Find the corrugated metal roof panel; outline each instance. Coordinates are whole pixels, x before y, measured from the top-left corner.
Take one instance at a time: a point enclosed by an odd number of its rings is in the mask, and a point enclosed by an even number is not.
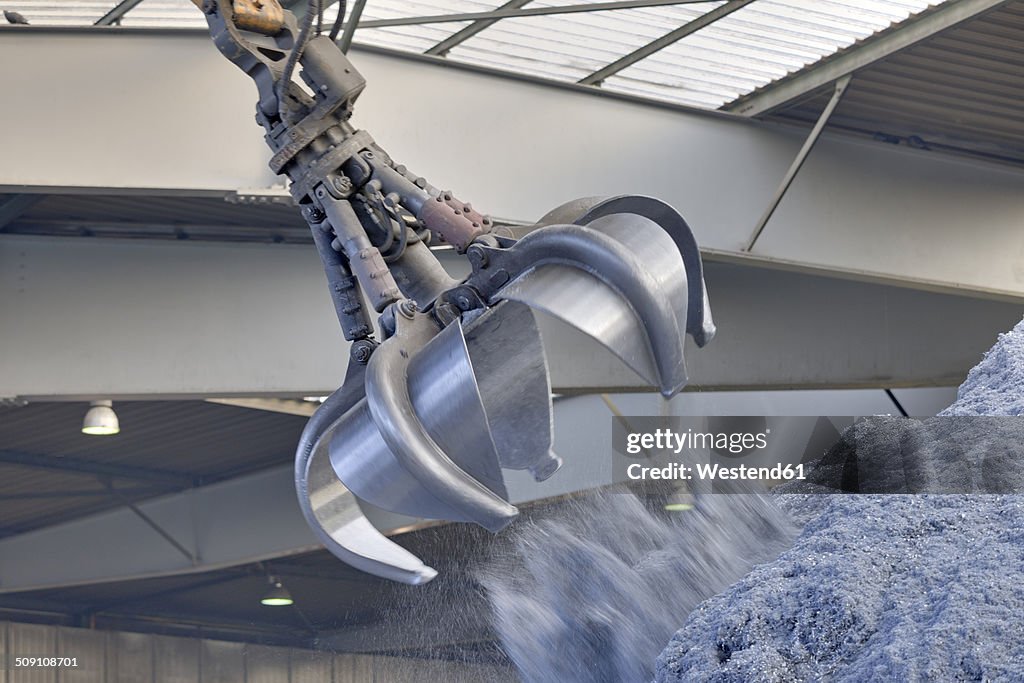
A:
[[[543,16],[501,20],[451,51],[449,58],[458,61],[574,82],[672,30],[724,3],[708,2],[703,3],[635,9]],[[536,0],[529,7],[551,7],[561,5],[564,1]]]
[[[204,29],[208,26],[203,15],[190,0],[145,0],[123,17],[121,24],[125,26],[140,27],[160,27]]]
[[[738,97],[808,65],[935,4],[924,0],[859,0],[855,2],[840,2],[833,0],[758,0],[729,15],[607,79],[604,84],[606,89],[706,108],[717,108]]]
[[[382,28],[360,29],[356,35],[357,42],[410,52],[424,52],[434,45],[467,26],[470,22],[451,22],[447,23],[414,25]],[[365,21],[415,16],[429,16],[494,10],[498,4],[497,0],[414,0],[406,3],[401,0],[369,0],[361,18]],[[332,7],[331,12],[337,11]]]
[[[250,469],[290,460],[305,420],[301,417],[196,401],[122,401],[115,404],[122,428],[121,434],[103,438],[81,434],[81,422],[88,405],[84,403],[34,403],[22,408],[6,409],[0,416],[0,450],[40,452],[62,457],[86,458],[100,462],[131,464],[179,471],[204,476],[215,476],[237,468]]]
[[[832,126],[905,138],[920,138],[942,147],[972,150],[985,156],[1015,160],[1024,157],[1019,103],[1024,95],[1024,61],[1019,40],[1024,27],[1024,2],[1017,1],[919,43],[882,62],[860,70],[833,119]],[[926,0],[758,0],[605,79],[602,87],[611,91],[703,108],[716,108],[830,56],[912,15],[943,3]],[[511,18],[498,21],[449,52],[450,60],[574,82],[722,4],[722,0],[711,2],[571,14]],[[357,41],[413,52],[424,51],[468,25],[466,21],[359,30]],[[501,0],[370,0],[363,18],[369,20],[495,10]],[[116,4],[111,2],[21,0],[4,6],[19,11],[36,24],[91,24]],[[188,0],[145,0],[123,20],[126,26],[203,27],[203,19]],[[253,217],[251,225],[231,220],[226,214],[240,215],[235,207],[207,206],[210,221],[235,223],[234,228],[250,238],[265,233],[272,240],[305,240],[304,227],[276,214],[277,227]],[[777,118],[803,122],[815,120],[823,103],[814,96],[777,114]],[[48,231],[45,216],[30,215],[14,231]],[[123,226],[112,223],[108,213],[96,230],[117,233]],[[534,0],[528,7],[557,7],[567,0]],[[168,213],[165,227],[171,235],[177,218]],[[325,11],[325,22],[333,22],[335,5]],[[195,217],[180,217],[195,226]]]
[[[306,421],[303,417],[195,401],[125,401],[114,403],[123,430],[117,436],[101,437],[83,435],[80,430],[87,403],[34,403],[24,407],[0,409],[0,451],[23,453],[166,471],[212,480],[291,462],[296,444]],[[41,526],[65,516],[78,516],[122,504],[116,497],[80,497],[4,500],[3,493],[53,492],[88,489],[100,485],[96,476],[73,471],[46,470],[3,462],[0,457],[0,535],[5,529]],[[130,479],[116,479],[118,486],[132,486]],[[145,486],[148,482],[137,482],[134,486]]]
[[[829,123],[830,127],[876,135],[889,142],[962,153],[1018,163],[1024,162],[1024,55],[1019,36],[1024,35],[1024,1],[1018,0],[928,39],[857,72]],[[810,124],[818,117],[829,94],[825,93],[792,104],[773,114],[770,119]]]
[[[20,0],[16,2],[4,2],[2,9],[19,12],[33,25],[70,26],[76,26],[93,24],[117,4],[111,0],[92,1],[78,0],[69,0],[65,2],[48,2],[40,0]]]
[[[925,0],[757,0],[604,81],[603,87],[610,90],[705,108],[715,108],[834,52],[936,3]],[[453,49],[448,56],[451,60],[566,81],[574,82],[723,4],[722,0],[677,5],[502,19]],[[356,35],[357,42],[411,52],[423,52],[468,25],[469,21],[361,29]],[[362,19],[371,20],[479,12],[497,9],[500,0],[370,0]],[[116,4],[112,2],[48,2],[25,0],[5,5],[23,13],[34,24],[90,25]],[[124,26],[202,28],[206,23],[189,0],[145,0],[123,17]],[[602,0],[533,0],[527,7],[536,8],[598,2]],[[334,4],[325,11],[325,22],[332,23],[338,8]]]

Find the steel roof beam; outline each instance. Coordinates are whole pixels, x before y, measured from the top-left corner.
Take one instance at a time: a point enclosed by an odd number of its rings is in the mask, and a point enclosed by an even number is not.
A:
[[[9,450],[0,450],[0,463],[25,467],[58,471],[69,473],[150,482],[169,488],[191,487],[198,483],[197,478],[190,474],[166,470],[111,463],[100,462],[78,458],[60,457]]]
[[[0,233],[11,223],[16,220],[46,195],[39,194],[14,194],[9,196],[0,203]]]
[[[117,24],[126,14],[142,2],[142,0],[122,0],[98,20],[93,25],[100,26],[108,26]]]
[[[347,53],[351,46],[355,31],[359,27],[359,23],[366,4],[366,0],[356,0],[348,19],[345,23],[343,31],[338,43],[341,50]]]
[[[377,28],[470,21],[544,16],[609,11],[713,2],[715,0],[614,0],[607,2],[597,2],[589,4],[577,4],[546,7],[500,9],[488,11],[392,18],[368,20],[359,23],[358,28]]]
[[[8,235],[0,239],[0,260],[25,264],[26,280],[0,284],[0,309],[9,310],[19,324],[0,333],[5,354],[0,359],[0,396],[21,396],[29,400],[81,400],[89,396],[123,398],[324,395],[336,388],[345,372],[345,349],[317,268],[310,266],[310,249],[306,245],[205,244],[171,241],[36,238]],[[706,269],[716,321],[731,332],[694,356],[691,381],[706,388],[900,386],[957,383],[995,333],[1020,317],[1020,295],[1011,304],[865,285],[836,278],[868,278],[868,273],[839,273],[825,279],[776,271],[808,269],[807,263],[773,259],[773,242],[779,238],[830,241],[822,211],[846,206],[837,193],[826,193],[820,211],[802,199],[799,179],[781,207],[761,256],[705,250]],[[543,319],[552,385],[557,393],[644,389],[633,373],[589,338]],[[794,152],[784,147],[790,157],[756,167],[764,179],[761,194],[750,198],[752,211],[737,216],[744,241],[767,201]],[[1013,244],[1017,201],[994,191],[1001,213],[981,212],[992,244]],[[892,183],[886,191],[917,208],[922,229],[943,230],[942,214],[963,215],[945,203],[926,208],[913,194]],[[889,344],[916,349],[937,335],[949,342],[947,352],[894,356]],[[809,226],[824,225],[818,233],[793,232],[788,209],[806,216]],[[800,323],[811,311],[829,334],[803,335]],[[989,250],[959,250],[963,269],[990,257]],[[852,353],[856,361],[838,366],[815,352],[829,347],[837,354]],[[280,354],[298,339],[306,340],[305,353],[283,365]],[[821,179],[813,165],[827,158],[827,146],[811,155],[804,178]],[[456,278],[466,274],[454,252],[438,252]],[[876,317],[880,305],[899,312],[899,327]],[[821,309],[827,297],[846,302],[846,309]],[[972,166],[973,182],[999,182]],[[74,338],[78,357],[60,351],[68,338]],[[854,211],[838,228],[856,224],[860,216]],[[1008,220],[1005,237],[996,232],[998,220]],[[953,201],[967,201],[953,190],[945,190]],[[259,275],[272,269],[279,276],[269,280]],[[964,323],[947,330],[948,319]],[[818,266],[817,275],[828,275],[828,267]],[[734,267],[712,262],[733,259]],[[231,324],[225,324],[224,311],[231,311]],[[886,247],[902,258],[904,251]],[[81,353],[93,361],[81,364]]]
[[[155,520],[137,505],[120,493],[108,482],[105,483],[109,491],[115,496],[119,498],[124,506],[134,514],[169,544],[178,551],[188,560],[194,565],[198,564],[198,558],[194,551],[183,544],[171,533],[162,525]]]
[[[665,35],[649,43],[579,80],[578,83],[585,85],[598,85],[607,78],[646,58],[751,3],[754,0],[732,0],[711,10]]]
[[[0,493],[0,502],[30,500],[42,500],[76,498],[98,498],[111,497],[119,494],[127,496],[141,496],[152,495],[166,492],[167,488],[139,487],[121,488],[112,491],[105,489],[68,489],[49,491],[37,491],[17,493]]]
[[[494,18],[478,19],[468,26],[462,29],[428,49],[424,54],[439,56],[446,56],[450,50],[491,26],[500,19]],[[528,4],[531,0],[509,0],[497,8],[497,11],[518,9]]]
[[[890,30],[883,31],[847,49],[825,58],[790,76],[763,87],[722,107],[723,110],[751,117],[767,114],[833,83],[845,76],[867,67],[956,25],[1006,4],[1012,0],[955,0],[941,5],[932,11],[906,21]]]
[[[296,502],[292,465],[288,465],[206,486],[135,503],[136,507],[188,552],[182,553],[127,506],[20,533],[18,528],[8,529],[16,535],[0,539],[0,594],[39,589],[204,572],[320,549],[320,545],[307,524]],[[378,527],[387,530],[407,525],[410,519],[382,512],[372,518]]]

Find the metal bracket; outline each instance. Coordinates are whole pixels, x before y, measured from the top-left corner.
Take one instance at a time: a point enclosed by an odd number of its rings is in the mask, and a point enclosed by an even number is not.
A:
[[[761,217],[748,242],[743,251],[747,252],[751,251],[794,180],[835,109],[851,80],[851,74],[838,79],[835,83],[833,94],[788,170],[764,213]]]
[[[198,554],[184,545],[162,526],[142,510],[133,502],[125,496],[123,492],[115,488],[109,479],[100,478],[102,485],[128,509],[179,552],[194,566],[199,565],[200,559]]]

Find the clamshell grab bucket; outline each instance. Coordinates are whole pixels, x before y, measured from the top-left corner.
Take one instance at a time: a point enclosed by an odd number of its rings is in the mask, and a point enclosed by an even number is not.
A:
[[[391,512],[422,518],[474,522],[496,532],[513,520],[519,512],[508,500],[501,469],[526,469],[539,481],[551,476],[562,462],[552,451],[552,404],[547,362],[532,309],[543,311],[591,335],[667,397],[677,393],[687,381],[682,341],[688,332],[700,346],[714,335],[697,246],[685,221],[667,205],[644,197],[622,197],[605,200],[580,200],[552,212],[546,222],[519,240],[472,246],[468,253],[475,271],[459,285],[459,297],[442,295],[435,304],[461,300],[460,315],[448,318],[396,307],[394,333],[375,350],[365,366],[352,365],[344,386],[321,406],[304,435],[295,471],[301,507],[319,537],[336,556],[363,570],[406,583],[422,583],[434,577],[435,571],[378,532],[359,510],[359,500]]]
[[[199,0],[214,42],[221,53],[254,80],[259,93],[256,118],[272,151],[271,170],[289,179],[289,191],[308,223],[327,278],[331,300],[352,354],[344,385],[318,408],[304,430],[297,450],[295,476],[300,508],[319,539],[339,558],[370,573],[412,584],[428,582],[437,572],[387,538],[364,516],[359,500],[388,511],[423,518],[470,521],[498,531],[518,513],[509,501],[501,469],[527,469],[538,482],[554,474],[561,462],[552,451],[552,406],[547,364],[533,310],[545,311],[598,340],[667,397],[682,389],[687,380],[683,343],[687,332],[702,347],[714,334],[697,245],[684,219],[664,202],[637,196],[577,200],[555,210],[518,241],[476,209],[398,163],[365,132],[350,124],[354,106],[366,82],[333,39],[313,34],[276,0],[254,4],[258,11],[245,13],[229,0]],[[427,246],[436,239],[468,258],[473,272],[456,282]]]

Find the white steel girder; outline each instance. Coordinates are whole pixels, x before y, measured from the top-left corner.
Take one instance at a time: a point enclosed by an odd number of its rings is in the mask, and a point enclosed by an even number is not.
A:
[[[362,49],[353,58],[370,83],[357,105],[356,124],[366,127],[399,161],[496,216],[531,221],[568,199],[590,195],[636,193],[658,196],[677,207],[688,218],[703,248],[727,255],[739,253],[801,144],[802,131],[753,122],[738,116],[646,103],[580,86],[555,86],[524,77],[503,77],[478,69],[446,69],[438,58],[411,58]],[[6,73],[5,92],[19,103],[3,111],[0,141],[7,161],[0,165],[0,188],[13,192],[127,192],[223,195],[273,186],[260,129],[252,121],[255,87],[219,54],[204,33],[132,29],[63,30],[27,27],[0,28],[0,63],[20,65]],[[1024,296],[1024,233],[1018,226],[1024,203],[1022,171],[824,133],[754,249],[756,258],[799,268],[824,269],[859,278],[898,282],[906,285],[1016,298]]]
[[[166,241],[0,236],[0,397],[33,400],[127,399],[132,398],[287,397],[328,394],[342,383],[348,355],[314,248],[302,245],[224,244]],[[999,333],[1021,319],[1017,304],[726,263],[707,263],[706,277],[719,334],[705,349],[687,349],[691,386],[702,389],[731,388],[957,386]],[[540,320],[556,393],[648,389],[633,372],[581,332],[550,319]],[[454,275],[466,264],[451,251],[438,253]]]

